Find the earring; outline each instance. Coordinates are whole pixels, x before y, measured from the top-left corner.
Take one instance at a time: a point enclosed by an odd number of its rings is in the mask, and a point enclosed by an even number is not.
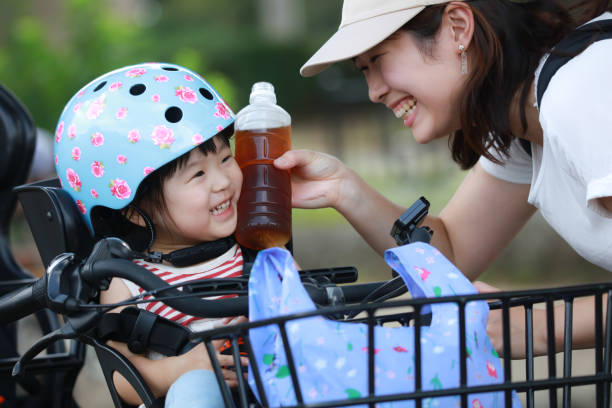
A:
[[[465,47],[462,43],[458,47],[460,53],[461,61],[461,74],[467,74],[467,56],[466,52]]]

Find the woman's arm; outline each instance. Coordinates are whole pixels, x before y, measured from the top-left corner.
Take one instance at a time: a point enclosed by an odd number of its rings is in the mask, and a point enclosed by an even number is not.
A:
[[[159,360],[152,360],[144,356],[130,352],[126,344],[109,340],[108,344],[129,359],[143,377],[156,398],[165,395],[173,382],[182,374],[193,369],[204,369],[211,370],[212,366],[207,352],[203,345],[199,344],[188,352],[178,356],[165,357]],[[120,302],[132,296],[121,279],[113,278],[108,290],[101,292],[100,303],[107,304]],[[120,397],[126,402],[132,405],[139,405],[141,400],[137,393],[119,373],[115,373],[113,379]],[[230,370],[223,370],[224,377],[230,386],[238,385],[235,372]],[[217,354],[221,366],[233,366],[233,356]],[[124,307],[113,309],[114,312],[118,312]],[[249,363],[244,359],[243,364]]]
[[[480,275],[524,225],[536,209],[527,203],[529,185],[510,183],[489,175],[477,164],[468,174],[459,188],[439,216],[427,216],[423,222],[434,230],[432,244],[444,253],[468,278],[473,279]],[[390,201],[366,183],[359,175],[332,156],[312,151],[296,150],[288,152],[274,162],[277,167],[291,170],[293,207],[312,208],[333,207],[343,215],[374,250],[381,254],[395,244],[389,233],[395,221],[406,209]]]
[[[496,178],[485,171],[478,163],[468,173],[460,186],[437,219],[433,217],[430,223],[436,231],[433,242],[471,281],[479,276],[511,241],[534,213],[536,209],[527,202],[530,185],[513,183]]]
[[[595,298],[591,296],[577,299],[573,304],[572,333],[572,349],[592,348],[595,344]],[[522,359],[526,357],[525,326],[525,309],[521,307],[510,308],[510,321],[511,359]],[[533,309],[533,341],[534,355],[539,356],[547,354],[547,322],[546,309]],[[494,347],[503,356],[503,323],[501,310],[495,310],[490,312],[487,331]],[[555,353],[563,350],[565,338],[565,305],[561,304],[554,307],[554,335]],[[480,293],[496,293],[500,290],[482,282],[475,282],[476,287]],[[602,327],[605,331],[605,326],[607,303],[607,295],[603,295],[602,300]]]

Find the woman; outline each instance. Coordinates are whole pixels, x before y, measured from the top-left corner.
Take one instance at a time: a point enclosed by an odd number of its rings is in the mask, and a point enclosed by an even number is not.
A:
[[[352,59],[365,76],[372,102],[385,104],[408,127],[419,144],[448,136],[452,157],[469,174],[438,217],[428,216],[423,223],[434,229],[433,243],[472,280],[479,276],[519,231],[537,209],[571,246],[588,260],[612,272],[612,122],[608,113],[612,104],[612,40],[600,40],[575,57],[553,77],[542,100],[536,101],[535,87],[544,57],[558,42],[579,25],[595,18],[612,19],[609,0],[575,2],[569,10],[557,1],[480,0],[447,2],[438,0],[381,2],[376,0],[344,0],[341,28],[300,70],[305,77],[316,74],[338,60]],[[379,254],[395,244],[389,234],[392,224],[405,209],[385,198],[364,182],[356,173],[331,156],[309,151],[290,151],[275,162],[276,167],[292,170],[293,206],[304,208],[334,207],[343,215]],[[587,347],[593,343],[592,318],[574,320],[574,347]],[[535,323],[535,353],[546,352],[546,325]],[[495,315],[490,318],[490,333],[497,348],[501,350],[500,319]],[[512,315],[514,339],[523,339],[522,310]],[[593,300],[589,298],[574,305],[576,315],[593,314]],[[563,347],[563,309],[558,309],[555,339],[558,347]],[[524,356],[524,345],[512,345],[513,358]],[[530,141],[531,156],[523,150],[519,138]],[[481,291],[495,290],[484,284],[478,284]],[[543,313],[533,317],[546,321]]]

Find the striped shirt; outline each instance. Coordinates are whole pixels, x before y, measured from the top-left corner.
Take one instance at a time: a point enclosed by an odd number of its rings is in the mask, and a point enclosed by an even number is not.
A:
[[[243,259],[239,245],[235,245],[224,254],[214,259],[188,267],[176,267],[164,264],[147,262],[143,260],[135,260],[134,262],[150,271],[167,283],[172,285],[185,282],[205,279],[238,277],[242,275]],[[145,300],[152,298],[152,302],[138,304],[138,307],[142,308],[187,327],[193,331],[207,330],[219,326],[224,319],[195,317],[181,312],[159,301],[154,300],[153,296],[145,296]],[[123,279],[132,296],[140,295],[144,290],[130,281]],[[215,299],[231,297],[235,295],[206,297],[206,299]]]

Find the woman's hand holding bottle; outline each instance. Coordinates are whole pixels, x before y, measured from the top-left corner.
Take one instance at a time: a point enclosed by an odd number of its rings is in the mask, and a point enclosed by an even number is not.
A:
[[[298,208],[318,208],[331,207],[339,210],[341,206],[341,201],[353,196],[355,191],[349,191],[355,183],[350,182],[357,175],[335,157],[324,153],[308,150],[290,150],[274,161],[275,168],[286,170],[290,170],[292,187],[292,206]]]

